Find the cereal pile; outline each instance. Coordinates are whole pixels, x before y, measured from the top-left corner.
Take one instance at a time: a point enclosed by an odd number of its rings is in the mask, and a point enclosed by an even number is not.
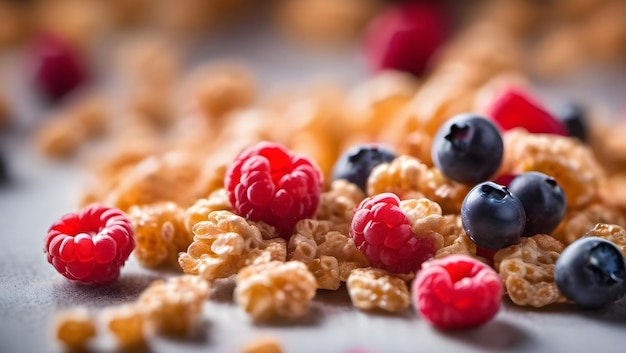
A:
[[[547,174],[566,196],[564,217],[553,230],[515,238],[512,245],[496,248],[477,246],[477,235],[468,230],[463,206],[476,184],[452,180],[433,151],[440,130],[453,116],[470,112],[490,117],[494,103],[513,88],[529,96],[527,103],[546,116],[553,116],[530,94],[532,87],[522,63],[521,40],[534,22],[530,1],[508,1],[489,7],[484,21],[470,27],[447,43],[423,79],[395,71],[384,71],[347,92],[335,87],[321,87],[261,97],[248,70],[235,63],[213,63],[181,79],[180,62],[169,42],[155,41],[134,45],[124,51],[119,70],[125,73],[126,100],[117,106],[104,92],[71,103],[36,133],[37,146],[48,156],[64,158],[89,155],[94,179],[84,192],[79,206],[99,203],[126,212],[134,231],[134,257],[144,267],[176,269],[181,275],[150,285],[135,302],[105,310],[99,316],[124,348],[145,344],[150,334],[188,335],[197,325],[214,281],[235,278],[234,301],[254,322],[304,317],[318,290],[346,290],[355,308],[400,313],[412,305],[440,328],[468,327],[470,319],[461,315],[453,322],[438,320],[439,311],[434,296],[437,280],[419,277],[422,267],[438,275],[449,275],[454,283],[470,282],[481,288],[469,297],[497,293],[488,310],[495,316],[503,292],[515,305],[541,307],[556,303],[575,302],[561,292],[554,275],[561,252],[582,237],[598,237],[611,241],[626,256],[626,195],[624,189],[626,153],[620,134],[625,125],[612,130],[602,125],[606,117],[586,119],[588,140],[547,131],[537,132],[520,120],[514,128],[500,130],[503,155],[490,179],[506,186],[515,177],[531,171]],[[57,331],[59,339],[71,347],[83,347],[96,332],[93,316],[81,310],[62,315]],[[364,186],[348,177],[337,178],[336,162],[355,145],[364,146],[346,161],[367,164]],[[247,346],[244,351],[281,351],[277,342],[268,340]],[[513,9],[529,10],[525,21],[511,22],[501,20]],[[97,137],[108,151],[101,156],[88,148]],[[382,145],[394,154],[380,157]],[[492,317],[479,317],[471,325],[482,323]],[[490,278],[490,285],[482,285],[478,278]],[[410,286],[416,275],[420,284]],[[582,10],[570,16],[585,16]],[[446,290],[461,290],[450,284]]]

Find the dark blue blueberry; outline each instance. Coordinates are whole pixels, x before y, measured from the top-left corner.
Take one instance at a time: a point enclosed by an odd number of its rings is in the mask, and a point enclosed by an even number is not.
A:
[[[485,182],[476,186],[466,195],[461,208],[462,225],[465,231],[475,244],[482,248],[493,249],[500,249],[518,243],[523,232],[526,221],[526,216],[521,201],[509,192],[506,187],[490,182]]]
[[[626,261],[620,251],[613,243],[598,237],[583,237],[570,244],[562,253],[556,263],[554,275],[557,288],[568,298],[584,308],[598,308],[618,300],[626,294]]]
[[[434,164],[444,175],[453,180],[466,184],[473,185],[486,180],[493,176],[500,166],[503,154],[503,143],[500,133],[495,125],[486,118],[473,114],[466,113],[458,115],[449,120],[438,130],[433,141],[432,150],[432,159]]]
[[[507,189],[522,202],[526,215],[526,225],[522,236],[532,236],[538,234],[550,234],[559,224],[565,215],[566,209],[566,198],[563,191],[554,178],[539,172],[528,172],[519,175],[512,180]]]
[[[332,180],[345,179],[359,186],[364,191],[366,191],[367,180],[372,170],[380,164],[390,162],[396,158],[395,152],[389,148],[381,145],[370,144],[354,146],[339,157],[333,168],[332,176]]]
[[[566,126],[569,135],[578,138],[581,142],[586,142],[588,137],[586,132],[588,131],[586,113],[582,106],[572,103],[566,103],[557,108],[555,114]]]

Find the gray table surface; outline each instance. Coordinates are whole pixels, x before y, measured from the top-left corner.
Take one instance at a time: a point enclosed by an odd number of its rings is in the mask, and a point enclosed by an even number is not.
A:
[[[319,291],[308,316],[296,322],[260,325],[254,324],[232,301],[232,283],[224,281],[212,300],[205,303],[202,327],[191,340],[175,340],[157,337],[151,341],[150,352],[237,352],[242,345],[261,334],[269,333],[279,337],[286,352],[350,352],[354,353],[415,352],[626,352],[626,300],[598,311],[580,311],[572,307],[560,307],[537,310],[517,307],[506,301],[494,320],[477,329],[448,333],[435,330],[410,310],[399,316],[360,312],[352,307],[345,291],[329,292]],[[47,262],[43,250],[43,240],[50,225],[61,216],[76,209],[76,191],[86,174],[76,164],[52,162],[41,157],[34,151],[28,136],[28,128],[19,128],[5,137],[2,143],[10,163],[13,182],[0,190],[0,353],[38,353],[63,351],[53,338],[51,326],[55,314],[59,309],[82,305],[96,310],[109,305],[132,301],[153,280],[167,275],[141,268],[132,256],[117,281],[106,287],[89,287],[72,283],[60,276]],[[300,82],[321,73],[349,85],[366,75],[361,57],[351,52],[322,56],[312,56],[306,53],[296,54],[280,45],[261,51],[252,43],[228,47],[228,42],[213,44],[231,56],[247,58],[262,84],[280,86],[295,79]],[[112,339],[101,335],[94,345],[96,351],[115,351]],[[25,121],[32,120],[39,111],[22,101],[21,108]],[[207,48],[204,59],[211,59],[213,52]],[[8,82],[17,82],[15,73]]]

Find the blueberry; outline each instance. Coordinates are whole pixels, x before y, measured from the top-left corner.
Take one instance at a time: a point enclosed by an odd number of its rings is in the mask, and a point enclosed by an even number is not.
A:
[[[390,162],[396,158],[395,152],[385,146],[372,144],[355,146],[346,151],[337,161],[333,167],[332,180],[345,179],[359,186],[365,192],[367,180],[372,170],[380,164]]]
[[[449,120],[438,130],[433,141],[432,150],[432,159],[436,167],[447,177],[459,182],[471,185],[487,180],[497,171],[501,164],[503,152],[503,143],[500,133],[494,124],[486,118],[473,114],[466,113],[458,115]]]
[[[583,142],[587,141],[587,120],[585,111],[583,107],[574,103],[566,103],[556,109],[556,115],[565,125],[568,131],[569,136],[575,137]]]
[[[526,221],[526,216],[521,201],[508,191],[506,187],[490,182],[485,182],[476,186],[466,195],[461,208],[462,225],[465,231],[477,246],[489,249],[500,249],[517,243],[522,235]]]
[[[568,298],[584,308],[598,308],[618,300],[626,294],[626,261],[620,251],[613,243],[598,237],[583,237],[570,244],[561,254],[555,265],[554,277],[558,289]]]
[[[559,224],[565,215],[566,209],[566,198],[563,191],[554,178],[539,172],[528,172],[519,175],[512,180],[508,187],[509,191],[514,195],[522,202],[526,215],[526,225],[522,236],[532,236],[538,234],[550,234]]]

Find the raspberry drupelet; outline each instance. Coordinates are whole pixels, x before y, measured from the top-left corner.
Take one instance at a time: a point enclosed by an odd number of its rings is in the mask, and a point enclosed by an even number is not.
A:
[[[66,278],[87,284],[106,284],[113,281],[119,276],[120,270],[134,248],[133,229],[128,217],[120,210],[96,204],[92,204],[77,213],[69,213],[53,224],[49,230],[46,238],[44,251],[47,255],[48,261]]]
[[[435,247],[430,239],[416,237],[413,233],[408,219],[400,207],[400,201],[397,195],[390,193],[383,193],[367,198],[355,209],[351,223],[350,234],[359,250],[365,254],[371,265],[396,274],[408,274],[418,272],[423,262],[433,257],[435,253]]]
[[[283,146],[277,143],[269,142],[261,142],[243,151],[230,166],[226,174],[225,185],[229,199],[235,212],[242,217],[255,221],[262,221],[275,227],[284,239],[289,239],[296,223],[301,219],[313,217],[318,207],[322,188],[323,178],[321,171],[312,161],[305,157],[293,154]]]

